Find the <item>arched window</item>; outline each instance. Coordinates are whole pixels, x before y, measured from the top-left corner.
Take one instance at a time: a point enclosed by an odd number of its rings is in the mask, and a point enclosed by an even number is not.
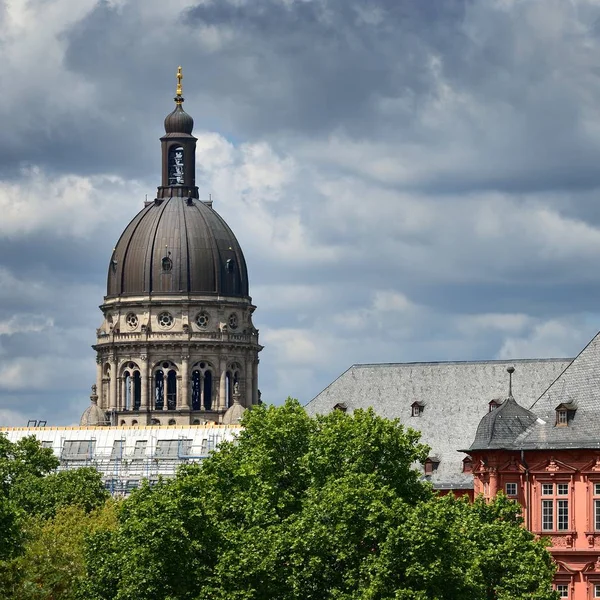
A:
[[[173,426],[171,425],[176,425],[176,421],[175,419],[171,419],[168,421],[168,425]]]
[[[210,370],[205,372],[204,381],[204,406],[206,410],[211,410],[212,406],[212,395],[213,391],[212,380],[212,373]]]
[[[211,364],[205,361],[202,361],[195,364],[193,368],[191,380],[191,396],[192,410],[211,410],[213,401],[213,392],[214,394],[213,384],[214,378]]]
[[[141,377],[139,371],[135,371],[133,375],[133,410],[139,410],[141,405]]]
[[[176,410],[177,386],[177,378],[175,370],[169,370],[167,377],[167,410]]]
[[[138,425],[138,421],[136,420],[132,420],[132,426],[134,426]]]
[[[226,374],[226,397],[227,407],[230,407],[233,403],[233,392],[235,384],[240,382],[240,372],[241,368],[238,363],[232,363],[229,368]]]
[[[125,389],[124,406],[124,410],[130,410],[132,407],[132,379],[131,375],[129,371],[125,371],[124,376]]]
[[[158,370],[155,375],[155,410],[162,410],[164,406],[164,374],[162,370]]]
[[[169,185],[184,185],[184,149],[180,146],[173,146],[169,149],[168,170],[168,175]]]
[[[200,410],[201,402],[200,404],[201,394],[200,388],[201,382],[201,372],[197,369],[192,372],[192,410]]]

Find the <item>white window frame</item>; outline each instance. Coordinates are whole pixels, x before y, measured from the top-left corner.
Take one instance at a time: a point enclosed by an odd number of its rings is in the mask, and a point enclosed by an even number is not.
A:
[[[569,598],[569,585],[567,584],[556,584],[555,586],[555,590],[559,592],[559,597],[562,598]]]
[[[596,583],[595,585],[594,583],[594,598],[600,598],[600,584]]]
[[[516,482],[507,482],[505,485],[505,492],[507,496],[512,497],[516,497],[518,494],[518,486]]]

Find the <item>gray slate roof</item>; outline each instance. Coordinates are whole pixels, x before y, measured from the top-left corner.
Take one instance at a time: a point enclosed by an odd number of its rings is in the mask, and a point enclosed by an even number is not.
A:
[[[549,387],[570,363],[572,359],[523,359],[511,361],[491,361],[378,364],[355,365],[351,367],[306,405],[306,411],[311,415],[329,413],[337,403],[344,403],[350,413],[353,409],[373,407],[377,414],[391,419],[399,418],[402,423],[422,432],[422,441],[431,447],[431,455],[440,458],[439,468],[430,476],[436,488],[472,488],[472,475],[462,473],[462,461],[465,455],[458,451],[470,446],[482,417],[488,413],[488,404],[492,399],[505,398],[508,391],[507,366],[515,366],[516,370],[513,379],[513,393],[521,405],[529,406]],[[425,405],[420,417],[412,417],[411,406],[417,400]]]
[[[469,450],[498,449],[512,447],[516,440],[525,435],[535,426],[538,419],[534,413],[519,405],[511,394],[504,403],[484,416],[478,426],[474,441]]]
[[[600,448],[600,334],[597,334],[549,388],[534,402],[530,404],[515,397],[520,404],[528,407],[539,419],[528,432],[514,440],[513,447],[521,449],[543,449],[566,448],[595,449]],[[576,409],[567,426],[556,426],[556,408],[562,404],[568,409]]]

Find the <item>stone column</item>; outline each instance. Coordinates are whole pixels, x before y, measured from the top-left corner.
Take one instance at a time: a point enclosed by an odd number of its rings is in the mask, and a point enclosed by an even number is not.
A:
[[[124,410],[126,407],[126,377],[122,376],[118,378],[118,388],[120,391],[120,396],[117,401],[117,410]]]
[[[141,356],[141,365],[140,376],[141,388],[140,411],[147,411],[149,404],[149,385],[148,360],[146,356]]]
[[[180,393],[178,398],[179,400],[178,409],[189,410],[190,407],[189,402],[189,391],[190,387],[189,374],[189,356],[182,356],[181,375],[181,386]]]
[[[496,468],[490,468],[489,473],[489,499],[493,499],[498,491],[498,474]]]
[[[220,363],[220,372],[219,395],[219,402],[216,410],[225,410],[226,406],[226,362],[222,360]]]
[[[109,398],[109,410],[117,409],[117,362],[115,357],[111,357],[109,362],[110,366],[110,375]]]
[[[251,359],[247,359],[246,362],[245,390],[244,406],[249,407],[253,405],[254,400],[253,390],[254,384],[253,367],[253,363]]]
[[[206,409],[205,402],[205,390],[204,388],[205,376],[204,372],[200,372],[199,384],[200,390],[200,407],[201,411]]]

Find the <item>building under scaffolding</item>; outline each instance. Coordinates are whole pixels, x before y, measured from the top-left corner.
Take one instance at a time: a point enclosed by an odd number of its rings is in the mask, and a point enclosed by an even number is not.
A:
[[[234,440],[240,430],[240,425],[226,425],[206,424],[183,426],[90,427],[40,427],[0,428],[0,434],[6,435],[10,441],[15,442],[27,436],[35,436],[43,446],[52,449],[61,462],[57,470],[68,470],[83,467],[94,467],[100,472],[107,489],[114,495],[126,495],[139,486],[141,481],[146,479],[152,484],[160,477],[168,478],[174,476],[177,469],[181,464],[200,462],[222,442]]]

